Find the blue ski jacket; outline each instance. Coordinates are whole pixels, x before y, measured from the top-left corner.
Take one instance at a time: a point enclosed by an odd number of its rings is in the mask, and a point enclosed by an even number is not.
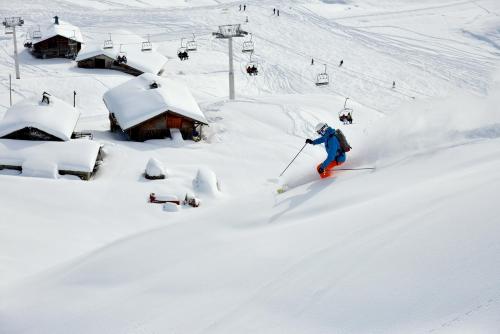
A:
[[[331,162],[335,160],[340,163],[345,162],[346,158],[346,154],[342,150],[339,142],[335,135],[335,130],[330,127],[328,127],[323,136],[312,141],[312,145],[317,145],[325,142],[325,149],[327,153],[327,157],[325,161],[321,165],[322,169],[326,169]]]

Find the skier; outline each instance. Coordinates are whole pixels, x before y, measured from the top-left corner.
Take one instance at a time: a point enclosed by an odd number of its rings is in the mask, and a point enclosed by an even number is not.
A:
[[[393,81],[392,88],[393,89],[395,89],[396,85],[395,81]]]
[[[246,9],[247,5],[245,4],[244,3],[243,10],[246,11]]]
[[[240,3],[239,7],[239,11],[243,10],[242,9],[242,5]]]
[[[277,14],[276,13],[276,8],[273,8],[273,15]]]
[[[314,58],[312,58],[311,61],[311,65],[314,65]]]
[[[341,60],[339,64],[339,66],[340,68],[343,64],[343,60]]]
[[[331,176],[332,170],[335,166],[339,166],[346,161],[346,155],[341,148],[340,143],[335,134],[335,130],[326,124],[321,122],[316,126],[315,130],[321,137],[314,140],[310,139],[306,139],[306,144],[318,145],[319,144],[324,143],[327,154],[326,160],[317,166],[317,170],[321,178],[326,178]]]
[[[277,11],[277,16],[280,16],[280,12],[278,8]]]

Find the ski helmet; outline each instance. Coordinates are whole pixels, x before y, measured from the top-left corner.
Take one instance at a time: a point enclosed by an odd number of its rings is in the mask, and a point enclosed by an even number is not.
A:
[[[321,122],[316,125],[315,130],[318,134],[323,135],[325,134],[327,127],[328,129],[328,124]]]

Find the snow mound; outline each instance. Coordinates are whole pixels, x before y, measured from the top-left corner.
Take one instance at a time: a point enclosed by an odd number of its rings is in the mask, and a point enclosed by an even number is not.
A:
[[[181,209],[179,209],[179,205],[175,204],[176,203],[172,203],[168,202],[170,203],[165,203],[163,206],[163,210],[167,212],[177,212]]]
[[[22,176],[45,178],[56,179],[58,178],[58,169],[56,164],[46,161],[34,159],[30,159],[23,162],[22,167]]]
[[[168,177],[165,168],[161,162],[154,158],[150,158],[147,164],[145,173],[145,177],[148,179],[163,179],[167,177]]]
[[[170,129],[172,141],[176,144],[180,145],[184,143],[184,140],[181,133],[179,129],[173,128],[174,129]]]
[[[214,196],[220,194],[220,188],[218,180],[214,172],[208,168],[200,168],[197,173],[196,177],[193,181],[193,185],[197,192],[206,194]]]

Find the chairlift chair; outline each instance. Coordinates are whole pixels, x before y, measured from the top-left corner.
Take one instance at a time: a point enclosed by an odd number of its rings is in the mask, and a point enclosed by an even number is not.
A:
[[[11,34],[13,34],[14,28],[10,26],[5,26],[5,33],[6,35]]]
[[[347,107],[346,105],[349,98],[348,96],[345,100],[344,106],[342,110],[340,111],[339,112],[339,120],[344,123],[343,124],[347,125],[348,124],[352,124],[353,120],[352,118],[353,112],[353,108]]]
[[[258,62],[252,60],[252,57],[253,53],[254,52],[250,53],[250,57],[249,61],[246,65],[245,67],[247,74],[251,76],[254,75],[258,75],[259,70],[259,66]]]
[[[40,26],[37,26],[39,27],[35,30],[33,30],[31,36],[32,34],[32,39],[40,39],[42,36],[40,29]]]
[[[316,83],[316,86],[324,86],[329,84],[329,76],[326,70],[326,64],[324,64],[325,68],[324,72],[317,75]]]
[[[32,39],[30,35],[28,34],[25,39],[24,46],[26,48],[31,48],[33,45]]]
[[[75,29],[74,31],[73,29],[73,33],[72,35],[68,40],[68,46],[73,47],[77,46],[76,35]]]
[[[148,34],[148,38],[147,41],[144,41],[142,42],[141,51],[151,51],[152,49],[152,43],[150,42],[150,38]]]
[[[250,32],[250,40],[246,41],[243,42],[242,51],[242,52],[246,53],[249,52],[253,52],[254,50],[254,44],[252,40],[252,35]]]
[[[189,59],[188,50],[186,46],[184,46],[183,42],[185,38],[181,38],[181,46],[178,50],[177,54],[180,60],[182,61],[187,60]]]
[[[196,51],[197,49],[197,41],[196,43],[194,32],[193,35],[192,33],[193,37],[190,41],[187,42],[186,47],[188,51]]]
[[[65,56],[68,58],[75,59],[77,54],[77,47],[78,43],[76,40],[76,33],[73,29],[73,34],[68,40],[68,45],[69,49]]]
[[[120,48],[116,58],[116,62],[119,64],[125,64],[127,63],[127,59],[126,52],[124,51],[122,51],[122,44],[120,44]]]
[[[113,42],[111,38],[111,34],[109,34],[109,39],[104,41],[103,48],[106,49],[112,49],[113,47]]]

